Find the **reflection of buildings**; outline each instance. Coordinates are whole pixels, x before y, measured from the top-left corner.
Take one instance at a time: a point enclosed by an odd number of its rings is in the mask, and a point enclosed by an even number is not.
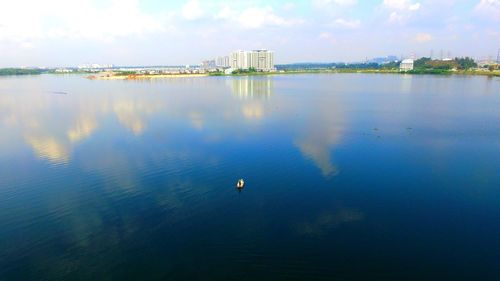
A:
[[[409,75],[403,75],[400,82],[400,91],[404,93],[410,93],[410,92],[412,88],[412,82],[413,76]]]
[[[248,77],[242,78],[231,78],[227,80],[227,84],[231,87],[233,94],[243,99],[269,98],[272,94],[274,86],[272,81],[274,80],[269,77],[262,78]]]

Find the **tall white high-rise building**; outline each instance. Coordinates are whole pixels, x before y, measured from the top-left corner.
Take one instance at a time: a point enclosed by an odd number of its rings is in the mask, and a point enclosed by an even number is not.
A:
[[[274,54],[272,51],[264,50],[252,50],[250,56],[251,60],[250,67],[254,67],[256,70],[269,71],[273,69],[274,69]]]
[[[243,51],[239,50],[232,53],[231,52],[230,59],[230,67],[236,69],[247,69],[250,67],[249,64],[249,52],[247,51]]]
[[[231,53],[230,60],[230,67],[236,69],[245,69],[254,68],[260,71],[270,71],[274,69],[274,52],[268,50],[262,49],[263,50],[243,51],[238,51]]]
[[[217,57],[215,61],[216,61],[216,67],[218,67],[225,68],[230,67],[230,60],[229,56],[224,56],[220,57]]]

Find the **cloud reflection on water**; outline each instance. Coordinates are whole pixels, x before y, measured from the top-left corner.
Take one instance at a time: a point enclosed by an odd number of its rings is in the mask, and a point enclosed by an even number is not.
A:
[[[72,142],[77,142],[91,136],[93,132],[97,129],[97,122],[94,116],[82,116],[79,118],[77,118],[76,123],[74,126],[67,131],[67,135],[68,139]]]
[[[340,143],[344,130],[343,125],[345,121],[345,115],[340,105],[334,101],[318,103],[312,111],[306,117],[306,121],[295,139],[294,143],[299,149],[305,158],[311,159],[320,170],[325,177],[336,176],[339,172],[338,166],[334,165],[331,154],[334,147]]]
[[[26,136],[26,141],[32,148],[34,152],[39,158],[47,160],[56,164],[60,164],[67,163],[69,159],[70,152],[70,148],[68,144],[60,141],[52,137],[28,135],[30,136]]]
[[[255,77],[231,77],[221,81],[216,78],[174,80],[151,82],[129,82],[112,84],[114,81],[104,81],[111,84],[103,85],[117,88],[110,93],[102,92],[105,88],[97,88],[95,93],[76,93],[70,89],[65,96],[45,94],[27,95],[22,101],[11,95],[0,95],[0,105],[3,109],[2,122],[5,126],[11,126],[21,130],[26,142],[38,157],[53,163],[66,163],[71,160],[74,149],[85,140],[90,139],[94,133],[112,130],[110,118],[114,116],[118,122],[135,136],[143,135],[151,119],[167,123],[174,119],[178,122],[189,122],[191,128],[197,131],[208,129],[201,137],[213,143],[229,138],[232,131],[237,130],[239,136],[258,133],[267,124],[258,122],[274,116],[284,118],[299,112],[306,117],[305,123],[299,125],[295,138],[292,142],[306,158],[311,159],[326,177],[336,175],[338,171],[331,158],[331,150],[341,139],[344,114],[334,102],[312,104],[314,108],[310,113],[304,113],[304,107],[295,100],[278,97],[273,100],[275,88],[275,76],[257,76]],[[149,88],[162,90],[157,95],[147,94]],[[227,88],[221,93],[217,87],[223,81]],[[238,128],[249,126],[250,130],[242,131]],[[228,89],[233,99],[224,94]],[[243,120],[235,120],[238,115],[243,116]],[[242,124],[244,119],[252,123]],[[201,88],[205,92],[197,92]]]
[[[110,116],[115,116],[121,125],[128,129],[136,136],[144,132],[147,123],[146,118],[164,106],[150,99],[142,99],[128,93],[102,96],[92,95],[85,96],[81,95],[76,97],[72,95],[52,95],[36,90],[32,94],[15,97],[11,95],[0,95],[0,108],[2,112],[0,116],[1,124],[13,132],[21,132],[23,140],[32,148],[35,155],[40,158],[56,164],[66,163],[70,161],[72,152],[79,143],[91,137],[99,128],[99,124],[108,120]]]

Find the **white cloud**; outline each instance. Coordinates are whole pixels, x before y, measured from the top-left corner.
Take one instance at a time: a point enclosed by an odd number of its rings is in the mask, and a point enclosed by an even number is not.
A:
[[[334,3],[338,5],[347,6],[349,6],[357,4],[357,0],[333,0]]]
[[[337,40],[332,33],[328,32],[321,32],[318,37],[319,39],[324,40],[332,44],[336,44],[337,42]]]
[[[229,19],[234,18],[237,12],[234,10],[227,6],[225,6],[215,15],[215,19]]]
[[[287,4],[286,2],[283,6],[283,9],[286,11],[290,11],[294,9],[295,9],[296,6],[295,3],[289,2]]]
[[[335,25],[340,27],[353,29],[358,28],[361,24],[360,20],[348,20],[340,18],[338,20],[337,18],[334,22]]]
[[[21,42],[19,46],[20,48],[25,49],[31,49],[35,48],[35,47],[34,43],[30,42]]]
[[[432,40],[432,36],[430,34],[426,33],[417,33],[415,37],[415,41],[419,43],[423,43],[428,42]]]
[[[255,7],[244,10],[238,17],[238,21],[243,27],[250,28],[259,28],[266,25],[283,26],[290,25],[290,22],[281,17],[278,16],[273,13],[272,8],[268,7],[264,8],[259,8]]]
[[[500,21],[500,0],[482,0],[475,6],[474,10],[476,13],[489,19],[496,21]]]
[[[419,10],[420,6],[420,3],[416,3],[411,5],[407,8],[411,11],[414,11]]]
[[[322,39],[330,39],[334,36],[331,33],[327,32],[322,32],[321,34],[320,32],[319,38]]]
[[[389,12],[388,23],[394,23],[401,24],[408,20],[414,12],[419,11],[422,5],[418,2],[413,3],[412,1],[408,0],[384,0],[382,3],[382,8]]]
[[[391,10],[404,10],[415,11],[419,9],[420,7],[420,3],[413,3],[409,0],[384,0],[382,5]]]
[[[315,5],[319,7],[323,7],[327,5],[333,5],[331,4],[342,6],[352,6],[357,4],[357,0],[315,0],[314,3]]]
[[[33,46],[33,41],[63,38],[86,39],[108,41],[118,37],[133,35],[141,35],[146,33],[163,31],[167,29],[166,23],[163,19],[149,15],[140,10],[138,0],[114,0],[103,5],[89,0],[76,2],[59,0],[35,1],[20,0],[11,2],[3,6],[0,12],[0,41],[16,43],[25,46]]]
[[[204,12],[198,0],[191,0],[184,5],[181,12],[183,17],[188,20],[196,20],[201,18],[204,16]]]
[[[255,29],[270,26],[284,27],[299,24],[303,22],[302,20],[292,19],[286,19],[275,14],[271,6],[261,7],[252,7],[245,9],[241,11],[234,10],[228,7],[224,7],[215,17],[217,19],[221,19],[230,21],[245,29]]]
[[[392,12],[389,16],[388,22],[393,23],[398,23],[404,21],[405,17],[397,12]]]

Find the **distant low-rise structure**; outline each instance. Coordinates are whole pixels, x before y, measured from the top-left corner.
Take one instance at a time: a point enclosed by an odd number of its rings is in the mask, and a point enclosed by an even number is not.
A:
[[[477,63],[479,67],[496,66],[500,64],[498,62],[491,59],[484,59],[482,60],[478,60]]]
[[[412,59],[404,59],[400,64],[400,71],[410,71],[414,69],[414,60]]]

